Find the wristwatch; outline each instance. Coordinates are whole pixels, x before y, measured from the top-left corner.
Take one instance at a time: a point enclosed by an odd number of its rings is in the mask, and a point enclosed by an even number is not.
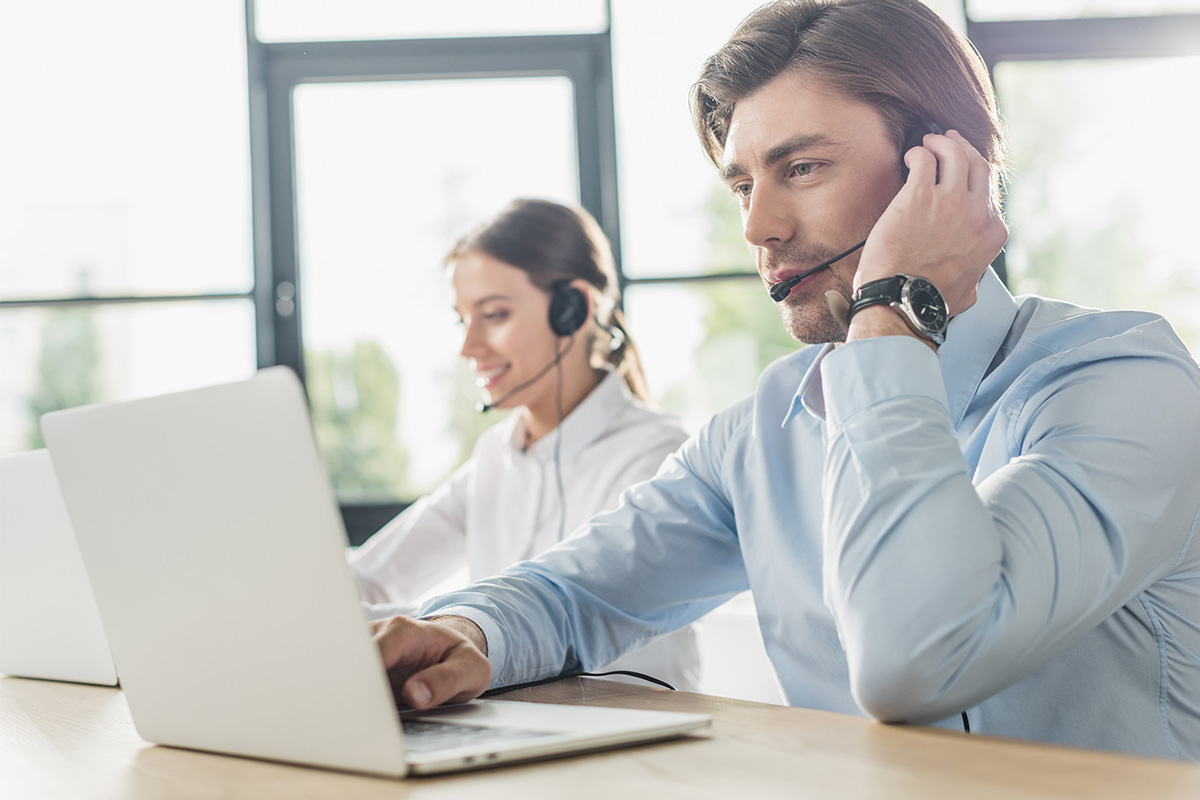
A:
[[[949,320],[948,308],[941,294],[933,283],[924,278],[903,274],[898,274],[892,277],[868,282],[857,289],[851,297],[846,324],[859,311],[872,305],[885,304],[895,309],[913,332],[939,345],[945,342],[945,333]]]

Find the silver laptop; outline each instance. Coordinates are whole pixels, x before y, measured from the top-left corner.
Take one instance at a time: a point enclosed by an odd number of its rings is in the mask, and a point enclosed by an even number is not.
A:
[[[707,715],[485,701],[413,715],[402,723],[344,552],[346,539],[339,512],[318,455],[303,391],[292,371],[273,367],[246,381],[128,402],[85,407],[44,415],[42,426],[104,623],[134,723],[144,739],[161,744],[390,776],[468,768],[679,735],[709,723]],[[440,732],[450,742],[441,748],[424,742]]]
[[[47,450],[0,456],[0,673],[14,676],[115,686],[117,675],[100,617]]]

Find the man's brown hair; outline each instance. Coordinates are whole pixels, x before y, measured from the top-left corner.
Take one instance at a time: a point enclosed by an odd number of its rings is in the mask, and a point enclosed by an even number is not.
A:
[[[692,118],[707,156],[719,167],[735,105],[787,70],[795,70],[848,96],[872,106],[881,113],[898,149],[909,132],[930,122],[959,132],[991,163],[993,192],[996,197],[1004,163],[1004,137],[988,72],[975,48],[919,0],[778,0],[756,10],[741,23],[725,45],[707,59],[691,92]]]

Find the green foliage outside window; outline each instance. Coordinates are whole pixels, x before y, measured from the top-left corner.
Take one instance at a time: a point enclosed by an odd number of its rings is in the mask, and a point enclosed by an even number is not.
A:
[[[406,473],[408,456],[396,436],[401,385],[398,370],[381,345],[372,341],[358,341],[348,353],[321,351],[306,353],[307,383],[315,430],[329,476],[343,502],[379,499],[390,500],[398,494],[400,481]]]
[[[39,423],[42,414],[96,402],[102,398],[99,376],[100,356],[97,327],[93,310],[89,308],[75,308],[59,311],[51,311],[41,330],[41,344],[37,364],[37,384],[28,402],[31,421],[28,436],[28,448],[35,449],[45,447]]]

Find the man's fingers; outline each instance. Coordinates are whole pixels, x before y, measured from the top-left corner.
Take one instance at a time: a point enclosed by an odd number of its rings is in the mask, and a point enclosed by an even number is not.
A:
[[[937,185],[951,191],[963,191],[974,193],[990,194],[991,186],[991,176],[990,165],[974,146],[957,131],[952,129],[941,136],[934,135],[926,137],[925,147],[937,157]]]
[[[404,683],[401,691],[404,701],[415,709],[424,709],[450,702],[464,702],[476,697],[486,690],[491,678],[490,664],[480,651],[467,641],[460,646],[452,649],[442,661],[412,674]]]
[[[429,657],[428,652],[436,653],[437,647],[436,642],[430,648],[430,642],[423,640],[421,627],[418,622],[404,617],[393,617],[372,622],[375,631],[374,639],[380,650],[385,666],[390,669],[404,663],[419,662]]]
[[[413,708],[423,709],[449,702],[462,702],[478,696],[490,683],[492,669],[480,647],[466,634],[454,628],[459,622],[454,618],[446,618],[442,623],[395,617],[374,623],[375,639],[388,672],[394,693]]]
[[[932,184],[937,182],[938,170],[938,160],[931,151],[923,147],[914,147],[903,156],[904,160],[910,171],[910,175],[906,182],[913,185]]]
[[[964,137],[956,130],[946,131],[945,139],[957,145],[964,157],[961,161],[962,176],[966,181],[964,185],[968,192],[991,195],[991,168],[986,158]],[[946,158],[951,159],[951,155],[947,154]],[[939,153],[939,159],[943,158]]]

